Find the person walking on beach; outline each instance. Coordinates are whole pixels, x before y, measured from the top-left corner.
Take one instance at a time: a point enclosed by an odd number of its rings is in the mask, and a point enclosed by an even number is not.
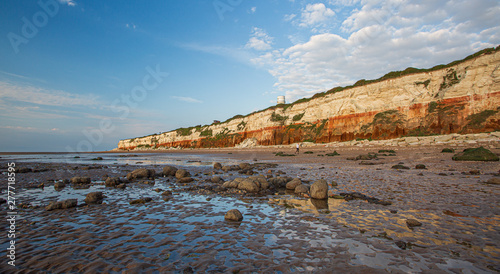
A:
[[[295,154],[299,154],[299,151],[300,145],[298,142],[296,145],[296,150]]]

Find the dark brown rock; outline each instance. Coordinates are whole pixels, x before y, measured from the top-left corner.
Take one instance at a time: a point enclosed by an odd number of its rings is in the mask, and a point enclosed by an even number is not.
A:
[[[87,194],[85,199],[85,203],[90,204],[101,204],[104,198],[104,196],[102,192],[92,192]]]
[[[318,180],[312,184],[310,190],[310,194],[311,198],[316,199],[327,199],[328,197],[328,185],[326,181],[322,179]]]
[[[151,169],[150,169],[140,168],[142,169],[137,169],[127,174],[127,179],[129,180],[138,179],[149,178],[153,178],[155,175],[155,171]]]
[[[162,172],[164,176],[175,176],[176,173],[178,169],[176,167],[170,166],[166,166],[164,167]]]
[[[71,179],[71,183],[74,184],[90,184],[91,182],[91,181],[90,177],[82,177],[76,176]]]
[[[235,209],[231,209],[224,215],[225,220],[232,221],[241,221],[243,220],[243,216],[239,210]]]
[[[178,169],[175,174],[175,176],[178,180],[179,179],[186,177],[190,177],[191,176],[189,172],[183,169]]]

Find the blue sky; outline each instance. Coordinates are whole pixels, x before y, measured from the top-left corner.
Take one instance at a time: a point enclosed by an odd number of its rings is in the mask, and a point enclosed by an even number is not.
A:
[[[461,1],[412,1],[340,0],[320,1],[280,0],[129,1],[41,0],[37,1],[2,1],[0,7],[0,151],[95,151],[113,149],[119,140],[227,119],[237,114],[246,114],[275,104],[277,95],[286,95],[289,102],[338,86],[349,85],[360,79],[373,79],[393,70],[401,70],[409,66],[425,68],[459,59],[484,48],[500,45],[500,4],[497,0]]]

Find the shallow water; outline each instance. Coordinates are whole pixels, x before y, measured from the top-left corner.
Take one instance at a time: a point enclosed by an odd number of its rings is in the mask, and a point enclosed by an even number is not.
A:
[[[91,154],[38,154],[16,155],[2,155],[2,158],[17,162],[59,163],[89,165],[89,164],[112,165],[137,165],[141,166],[162,165],[174,165],[190,167],[201,166],[212,166],[214,161],[223,159],[225,164],[236,164],[237,162],[228,158],[222,158],[204,154],[183,155],[168,153],[139,153],[135,154],[125,153],[95,153]],[[102,160],[97,160],[98,156],[102,158]]]
[[[330,167],[320,170],[324,165],[306,164],[284,165],[281,169],[291,176],[310,180],[335,178],[339,186],[330,188],[336,193],[354,191],[394,202],[391,206],[376,205],[359,200],[350,201],[330,199],[326,202],[308,199],[289,194],[239,198],[213,194],[205,195],[184,191],[174,182],[166,178],[157,178],[154,185],[133,182],[124,190],[103,187],[102,181],[96,180],[89,189],[74,189],[69,186],[58,192],[51,185],[41,189],[24,189],[16,194],[20,201],[35,206],[45,206],[51,201],[76,198],[81,205],[86,194],[95,191],[102,191],[106,196],[104,204],[47,212],[42,208],[19,210],[18,270],[65,272],[106,272],[139,271],[180,272],[189,267],[198,272],[274,272],[278,273],[299,272],[373,272],[378,270],[392,272],[411,272],[488,273],[500,267],[498,188],[472,183],[468,178],[452,177],[444,178],[430,173],[415,182],[416,172],[376,171],[351,167]],[[240,224],[224,221],[224,213],[233,208],[240,210],[245,218]],[[405,220],[410,218],[420,219],[424,226],[411,229],[406,226]],[[152,197],[152,203],[129,205],[132,199]],[[181,166],[197,158],[176,156],[175,164]],[[170,189],[175,195],[165,201],[160,193]],[[49,163],[59,163],[67,158],[47,157]],[[225,162],[223,157],[202,156],[213,161]],[[437,190],[447,189],[451,196],[440,195]],[[406,250],[397,246],[397,241],[407,244]],[[2,241],[0,248],[7,249],[7,243]],[[127,162],[121,162],[116,169],[123,167]],[[191,168],[207,169],[203,165]]]

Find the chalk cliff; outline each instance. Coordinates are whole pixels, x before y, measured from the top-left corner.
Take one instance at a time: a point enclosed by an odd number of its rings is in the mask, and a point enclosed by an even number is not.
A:
[[[231,147],[243,144],[274,145],[308,141],[319,143],[360,139],[382,140],[405,136],[418,136],[438,134],[491,132],[500,130],[500,52],[498,48],[485,50],[457,62],[427,70],[408,69],[402,72],[391,73],[378,80],[370,81],[361,80],[351,87],[333,89],[316,95],[309,99],[303,99],[290,104],[279,105],[244,116],[238,115],[224,122],[210,125],[179,129],[169,132],[119,141],[118,150],[156,149],[176,147],[191,148],[214,147]]]

